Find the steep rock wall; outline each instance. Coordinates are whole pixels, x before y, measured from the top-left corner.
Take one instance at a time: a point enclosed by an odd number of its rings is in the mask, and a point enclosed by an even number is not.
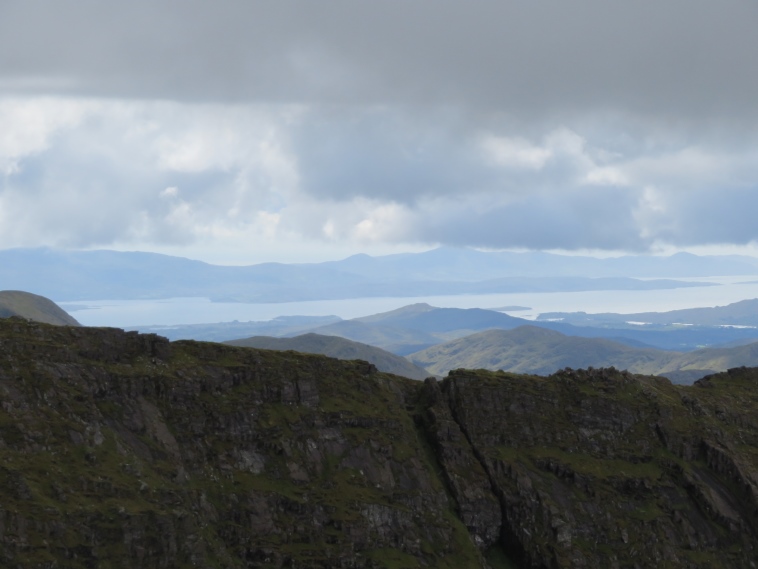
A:
[[[432,467],[407,407],[407,381],[377,373],[370,364],[190,342],[171,344],[160,338],[107,329],[54,328],[20,321],[0,322],[0,565],[24,567],[363,567],[407,566],[411,563],[450,568],[482,566],[479,552],[450,508],[444,485]]]
[[[612,370],[563,371],[548,378],[457,369],[443,381],[416,382],[378,372],[369,363],[192,342],[169,343],[163,338],[108,329],[54,327],[13,319],[0,321],[0,565],[11,567],[223,567],[374,568],[754,567],[758,542],[758,370],[739,369],[705,379],[691,387],[676,387],[666,381]]]

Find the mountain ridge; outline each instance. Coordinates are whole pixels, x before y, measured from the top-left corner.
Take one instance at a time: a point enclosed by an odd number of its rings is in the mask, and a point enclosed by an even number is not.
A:
[[[319,354],[339,359],[350,360],[364,360],[376,366],[379,371],[390,373],[416,380],[423,380],[433,375],[426,370],[414,364],[407,359],[370,345],[345,339],[338,336],[328,336],[311,333],[283,338],[260,336],[226,341],[222,343],[233,346],[275,350],[291,350],[303,353]]]
[[[758,369],[734,369],[683,388],[660,378],[637,376],[611,369],[565,370],[550,377],[458,370],[442,381],[418,382],[379,372],[367,362],[188,341],[170,343],[161,337],[105,328],[58,327],[16,319],[0,319],[0,498],[0,549],[4,563],[12,567],[85,569],[93,566],[150,569],[188,566],[238,568],[473,569],[622,567],[749,568],[758,550],[758,453],[758,427],[755,423]]]
[[[662,312],[648,312],[621,314],[615,313],[597,313],[589,314],[582,312],[573,313],[567,312],[552,312],[541,314],[537,319],[559,319],[568,323],[583,325],[626,322],[631,320],[636,321],[643,321],[650,324],[673,324],[688,325],[735,326],[758,327],[758,299],[747,299],[723,306],[684,309]]]
[[[513,329],[524,324],[557,331],[569,336],[591,338],[602,337],[636,347],[641,344],[659,349],[684,351],[696,349],[705,345],[724,344],[729,342],[753,340],[758,341],[758,330],[701,326],[684,327],[671,330],[651,330],[641,326],[615,327],[599,327],[576,325],[569,322],[533,321],[491,310],[475,308],[440,308],[421,303],[407,306],[396,310],[312,328],[306,331],[320,334],[335,335],[376,346],[400,355],[404,355],[488,329]]]
[[[488,330],[431,347],[408,355],[408,359],[436,374],[443,375],[452,369],[465,368],[496,370],[543,375],[548,375],[563,368],[614,367],[648,375],[661,375],[679,381],[696,379],[705,375],[724,371],[734,367],[758,365],[758,341],[745,345],[729,348],[705,348],[688,352],[667,351],[654,348],[639,348],[620,343],[607,338],[588,338],[566,335],[556,331],[528,325],[509,330]]]
[[[274,302],[376,297],[401,297],[539,291],[638,290],[700,286],[710,286],[706,283],[672,280],[666,275],[651,275],[652,281],[637,278],[651,272],[636,265],[670,266],[660,261],[639,261],[630,265],[628,270],[601,270],[611,262],[541,254],[487,253],[467,250],[430,252],[396,257],[363,257],[331,262],[305,264],[263,263],[245,266],[221,266],[184,258],[152,253],[99,250],[83,251],[40,248],[0,250],[0,281],[10,288],[32,291],[59,301],[195,297],[199,296],[221,301],[252,302]],[[758,265],[732,259],[711,260],[699,258],[680,274],[688,276],[719,273],[716,268],[731,268],[730,274],[758,274]],[[554,273],[545,272],[545,267],[555,267]]]
[[[54,325],[75,326],[80,326],[79,322],[48,298],[23,291],[15,290],[2,290],[0,294],[0,318],[19,317]]]

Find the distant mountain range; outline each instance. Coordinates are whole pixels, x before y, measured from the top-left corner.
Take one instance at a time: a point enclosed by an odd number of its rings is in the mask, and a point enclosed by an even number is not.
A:
[[[462,278],[473,280],[495,279],[505,277],[619,277],[664,278],[702,277],[722,275],[758,275],[758,258],[746,256],[702,256],[686,253],[679,253],[668,256],[624,256],[608,258],[562,255],[539,252],[485,252],[468,249],[443,247],[422,253],[410,253],[373,257],[366,255],[355,255],[340,261],[321,263],[320,266],[382,280],[387,274],[405,274],[409,279],[422,280],[458,280]]]
[[[229,341],[224,343],[235,346],[284,351],[289,350],[305,353],[321,354],[339,359],[352,360],[359,359],[374,364],[379,371],[391,373],[412,379],[421,380],[434,375],[406,359],[376,347],[335,336],[327,336],[310,333],[290,338],[278,338],[261,336]]]
[[[637,326],[644,325],[675,326],[735,326],[758,327],[758,299],[748,299],[725,306],[685,309],[663,312],[650,312],[627,314],[607,313],[589,314],[582,312],[565,313],[559,312],[544,313],[537,317],[539,321],[559,321],[579,326],[615,326],[632,322]]]
[[[692,326],[666,330],[649,330],[639,326],[625,327],[607,327],[576,326],[566,322],[531,321],[490,310],[478,309],[438,308],[424,303],[419,303],[381,314],[333,323],[308,330],[320,334],[335,335],[376,346],[400,355],[406,355],[451,340],[489,329],[510,330],[526,324],[560,332],[565,335],[592,338],[604,338],[635,347],[652,347],[665,350],[689,351],[705,346],[715,346],[733,342],[742,343],[758,339],[758,330],[749,328],[724,328],[712,326]]]
[[[127,328],[127,330],[137,330],[149,333],[155,333],[167,338],[172,341],[186,339],[219,342],[254,336],[267,336],[280,337],[297,335],[336,322],[343,322],[338,316],[280,316],[267,321],[229,322],[181,325],[155,325]]]
[[[758,259],[750,257],[677,254],[669,257],[631,256],[608,259],[538,253],[503,253],[443,248],[427,252],[373,257],[358,255],[339,261],[309,264],[266,263],[248,266],[219,266],[183,258],[142,252],[92,251],[66,251],[41,248],[0,250],[0,281],[5,287],[31,291],[59,301],[161,298],[201,296],[216,300],[247,302],[275,302],[375,297],[401,297],[518,292],[555,292],[609,290],[644,290],[704,286],[708,283],[671,280],[698,276],[758,274]]]
[[[563,368],[614,367],[644,374],[665,376],[677,382],[690,383],[697,378],[734,367],[758,365],[758,341],[756,329],[713,326],[695,326],[679,331],[653,331],[575,326],[561,322],[547,322],[525,325],[528,321],[491,310],[439,308],[420,303],[387,312],[345,321],[332,317],[281,317],[268,322],[232,323],[183,327],[202,335],[213,335],[216,340],[251,329],[287,337],[280,338],[260,336],[229,341],[232,345],[323,354],[341,359],[361,359],[373,363],[379,370],[415,379],[423,379],[431,373],[441,376],[456,368],[478,368],[547,375]],[[0,317],[16,316],[50,324],[78,326],[78,322],[49,299],[21,291],[1,291],[0,296]],[[635,338],[642,337],[652,341],[664,336],[681,338],[683,334],[695,335],[702,330],[728,345],[685,352],[661,350]],[[703,321],[722,322],[731,318],[745,318],[755,310],[758,300],[750,300],[723,307],[676,312],[675,318],[685,315],[696,323]],[[650,320],[666,322],[674,313],[649,313]],[[169,329],[176,335],[184,335],[174,327],[148,327],[148,331],[161,333],[161,328]],[[320,333],[301,333],[313,324]]]
[[[349,320],[342,320],[335,316],[318,317],[304,316],[281,317],[268,321],[166,326],[143,326],[132,329],[160,334],[172,340],[187,339],[222,341],[237,339],[249,336],[294,336],[310,332],[322,335],[335,336],[378,347],[403,356],[455,339],[489,329],[509,330],[525,325],[533,325],[567,335],[588,338],[606,338],[632,347],[682,351],[689,351],[704,347],[739,346],[758,340],[758,329],[739,327],[725,327],[695,324],[688,326],[660,327],[624,325],[620,323],[599,326],[579,325],[563,322],[526,320],[491,310],[477,309],[437,308],[424,303],[418,303],[388,312]]]

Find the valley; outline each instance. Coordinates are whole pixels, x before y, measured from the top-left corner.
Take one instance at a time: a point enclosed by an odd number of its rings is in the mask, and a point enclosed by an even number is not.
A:
[[[363,358],[378,365],[366,349],[367,345],[405,358],[432,375],[443,376],[453,368],[477,368],[547,375],[563,368],[614,367],[637,373],[665,376],[677,383],[691,383],[702,376],[736,367],[758,365],[758,332],[751,327],[693,324],[686,327],[595,326],[542,319],[531,321],[491,310],[475,309],[438,308],[421,302],[384,313],[347,320],[339,320],[307,329],[308,319],[292,319],[291,323],[299,322],[295,329],[286,329],[279,321],[248,323],[269,339],[258,337],[247,340],[253,346],[280,349],[292,349],[341,357],[336,351],[324,351],[323,346],[329,336],[364,345]],[[228,327],[220,324],[215,326],[173,327],[168,330],[157,327],[140,328],[145,332],[167,333],[172,338],[223,339],[241,346],[246,340],[237,337],[245,325],[235,324]],[[730,305],[717,310],[729,313],[740,311]],[[755,305],[758,301],[744,301],[738,307]],[[692,310],[692,319],[696,321],[698,310]],[[406,372],[399,375],[415,377]]]
[[[706,375],[741,366],[758,366],[758,331],[749,324],[758,308],[758,300],[747,300],[721,307],[629,315],[609,314],[569,314],[559,317],[552,315],[529,320],[494,310],[435,307],[425,303],[418,303],[385,312],[344,320],[336,316],[281,316],[267,321],[139,327],[140,332],[160,334],[171,340],[187,339],[218,342],[269,349],[315,353],[343,359],[360,359],[373,363],[379,370],[418,380],[430,376],[444,377],[450,370],[464,368],[548,375],[564,368],[613,367],[637,373],[667,377],[673,382],[688,384]],[[43,312],[57,311],[57,324],[79,324],[52,302],[36,295],[6,290],[0,297],[14,300],[15,304],[29,309],[25,317],[44,322]],[[648,318],[650,324],[624,325],[627,318]],[[686,326],[671,321],[690,320]]]

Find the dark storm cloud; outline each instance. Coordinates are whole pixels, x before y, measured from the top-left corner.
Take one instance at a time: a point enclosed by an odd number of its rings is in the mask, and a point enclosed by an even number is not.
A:
[[[474,2],[386,0],[382,2],[328,1],[197,1],[129,2],[12,0],[0,4],[0,87],[5,90],[184,100],[295,102],[314,104],[452,104],[479,110],[544,113],[620,109],[646,114],[692,117],[756,115],[758,76],[754,71],[754,56],[758,51],[758,4],[748,0],[683,0],[620,2],[593,0],[521,2]]]
[[[431,198],[455,198],[475,194],[487,201],[489,195],[520,194],[543,190],[556,191],[560,183],[573,187],[576,177],[584,175],[589,157],[582,155],[584,142],[578,135],[564,129],[550,133],[534,142],[521,138],[499,137],[490,132],[467,128],[461,124],[462,118],[445,113],[412,114],[394,109],[370,109],[336,114],[310,113],[290,130],[291,150],[296,157],[302,190],[312,196],[332,200],[348,200],[358,197],[389,201],[413,206]]]
[[[86,246],[134,242],[149,244],[218,242],[222,248],[265,238],[340,243],[444,244],[495,247],[629,250],[757,241],[758,231],[751,215],[758,205],[758,79],[753,60],[758,50],[758,3],[749,0],[632,2],[542,0],[531,2],[420,0],[354,1],[134,1],[130,2],[9,0],[0,3],[0,246],[47,244]]]
[[[291,132],[292,150],[298,158],[298,165],[303,191],[326,199],[343,200],[359,197],[379,199],[411,204],[426,196],[441,196],[485,189],[492,189],[503,180],[486,161],[475,141],[469,139],[472,134],[456,125],[459,119],[447,116],[420,117],[390,109],[370,109],[362,111],[354,110],[336,115],[332,113],[311,113]]]

